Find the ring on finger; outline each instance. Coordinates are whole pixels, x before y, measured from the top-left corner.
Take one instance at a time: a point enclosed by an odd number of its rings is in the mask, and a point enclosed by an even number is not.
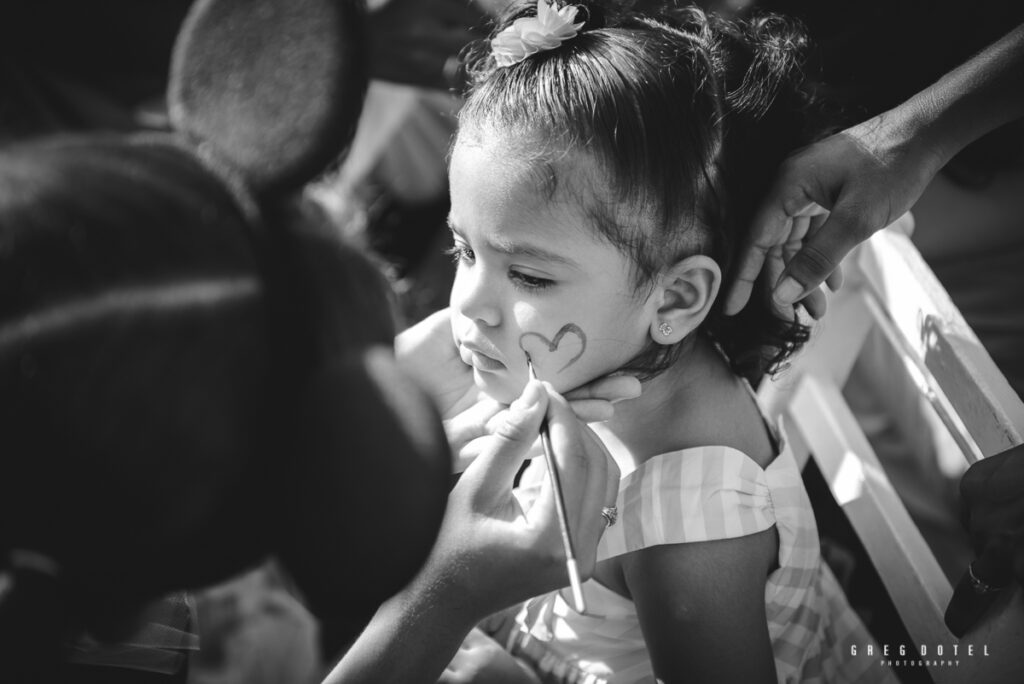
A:
[[[973,569],[973,560],[968,566],[968,573],[971,585],[975,593],[983,595],[998,592],[1003,590],[1006,586],[999,586],[999,587],[991,585],[978,578]]]
[[[617,522],[618,516],[618,511],[617,506],[602,507],[601,514],[606,523],[606,527],[611,527]]]

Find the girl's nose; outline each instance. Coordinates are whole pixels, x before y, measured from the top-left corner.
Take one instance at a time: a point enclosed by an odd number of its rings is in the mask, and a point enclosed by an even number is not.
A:
[[[495,327],[501,323],[501,315],[496,288],[489,287],[485,276],[484,269],[478,266],[471,269],[460,269],[457,273],[452,289],[450,302],[452,307],[460,314],[471,319],[479,325]]]

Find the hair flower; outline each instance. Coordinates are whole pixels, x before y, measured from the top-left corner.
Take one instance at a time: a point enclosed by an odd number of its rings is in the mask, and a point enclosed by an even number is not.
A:
[[[585,22],[574,23],[579,8],[571,4],[556,9],[555,0],[537,0],[536,17],[524,17],[517,19],[509,26],[500,32],[491,42],[492,53],[499,67],[509,66],[517,63],[529,56],[538,52],[555,48],[576,35]]]

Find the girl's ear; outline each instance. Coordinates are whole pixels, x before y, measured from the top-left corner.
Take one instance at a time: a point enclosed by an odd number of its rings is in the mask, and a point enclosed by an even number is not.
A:
[[[718,263],[706,255],[695,255],[679,261],[661,273],[654,296],[659,298],[658,306],[654,312],[650,327],[650,335],[656,343],[667,345],[678,343],[698,327],[707,316],[716,298],[721,285],[722,277]]]

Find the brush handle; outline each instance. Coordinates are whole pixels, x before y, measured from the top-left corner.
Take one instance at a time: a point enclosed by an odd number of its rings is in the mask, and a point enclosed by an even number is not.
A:
[[[581,613],[585,611],[585,603],[572,540],[567,519],[560,477],[554,457],[550,437],[548,422],[546,418],[542,420],[540,428],[540,437],[545,460],[552,487],[560,529],[563,547],[566,557],[566,568],[570,583],[576,610]],[[527,354],[528,371],[531,379],[537,379],[536,373],[533,367],[532,360]]]

